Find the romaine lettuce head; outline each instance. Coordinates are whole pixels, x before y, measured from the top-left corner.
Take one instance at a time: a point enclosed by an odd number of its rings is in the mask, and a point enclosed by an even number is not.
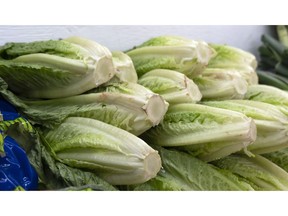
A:
[[[131,58],[133,62],[139,78],[140,77],[147,72],[156,69],[166,69],[175,70],[179,72],[183,73],[190,78],[194,77],[200,74],[209,62],[210,58],[214,55],[214,51],[206,42],[202,41],[197,41],[188,39],[183,37],[175,36],[159,36],[150,39],[142,44],[126,52]]]
[[[5,87],[5,82],[0,78],[0,91],[5,98],[9,101],[27,118],[34,124],[42,125],[42,127],[53,128],[63,122],[68,117],[74,116],[81,117],[86,117],[99,120],[123,129],[137,135],[139,135],[152,127],[159,124],[168,108],[168,103],[159,95],[154,93],[148,89],[136,83],[122,83],[118,82],[114,83],[110,83],[104,86],[99,87],[89,93],[80,95],[62,98],[45,100],[35,100],[20,98],[16,96]]]
[[[233,69],[238,71],[245,78],[249,85],[256,84],[258,84],[258,78],[257,74],[255,70],[257,66],[257,62],[256,57],[252,54],[238,48],[227,45],[217,44],[209,44],[216,52],[216,54],[211,58],[207,67],[210,68],[220,68]]]
[[[115,69],[112,60],[112,54],[107,48],[91,40],[80,37],[71,37],[61,40],[57,40],[39,41],[23,43],[8,43],[0,48],[0,77],[5,80],[11,90],[15,93],[26,97],[35,98],[57,98],[71,96],[79,94],[96,87],[110,80],[115,75]]]
[[[233,69],[219,68],[206,68],[202,73],[202,74],[194,78],[193,80],[198,87],[202,95],[202,100],[219,100],[238,99],[242,99],[247,91],[248,84],[245,78],[238,71]]]
[[[211,161],[241,150],[246,149],[248,145],[255,141],[257,132],[255,123],[252,119],[241,113],[229,110],[222,109],[199,104],[184,103],[182,104],[170,105],[167,112],[164,117],[163,121],[157,126],[145,132],[142,137],[147,142],[166,147],[175,147],[187,151],[193,155],[198,157],[206,161]]]
[[[139,84],[162,96],[169,104],[186,103],[195,103],[201,101],[202,95],[197,85],[193,81],[183,74],[179,72],[173,70],[163,69],[156,69],[151,71],[150,71],[143,75],[138,81]]]
[[[251,66],[254,70],[257,68],[258,63],[255,55],[242,49],[230,45],[224,44],[226,45],[222,44],[209,43],[209,44],[216,52],[217,53],[209,63],[209,66],[215,66],[215,67],[219,64],[223,65],[227,63],[233,63],[241,65],[247,65]]]
[[[109,183],[113,185],[125,185],[142,183],[156,176],[161,167],[161,159],[157,151],[152,148],[142,140],[136,136],[126,131],[103,122],[93,119],[78,117],[69,117],[58,127],[53,130],[47,130],[43,132],[43,136],[56,156],[58,160],[72,167],[88,170],[94,172]]]
[[[225,101],[218,101],[202,102],[206,105],[229,110],[240,112],[249,117],[253,119],[256,125],[257,131],[257,136],[255,142],[254,142],[246,148],[253,153],[257,154],[261,154],[276,151],[288,147],[288,117],[282,113],[278,108],[273,105],[258,101],[240,100],[227,100]]]

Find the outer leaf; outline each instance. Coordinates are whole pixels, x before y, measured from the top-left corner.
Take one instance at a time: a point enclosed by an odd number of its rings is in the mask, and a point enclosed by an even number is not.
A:
[[[262,190],[266,191],[273,190],[288,190],[288,173],[278,166],[267,159],[259,155],[255,155],[254,157],[249,157],[245,155],[231,155],[214,162],[212,163],[220,168],[231,171],[236,174],[243,177],[252,182],[258,187],[257,190]]]
[[[194,189],[191,187],[186,183],[184,183],[182,179],[178,178],[173,175],[162,169],[156,177],[142,184],[137,185],[131,188],[129,188],[130,190],[139,191],[190,191]]]
[[[288,172],[288,148],[285,148],[283,149],[269,153],[261,155],[263,156],[279,166],[287,172]]]
[[[288,116],[288,94],[287,92],[276,87],[260,84],[258,85],[253,85],[249,86],[247,93],[245,95],[245,99],[249,100],[258,101],[264,102],[270,104],[277,106],[278,109]]]
[[[174,190],[197,191],[223,191],[254,190],[251,186],[240,178],[230,172],[226,171],[225,172],[210,164],[204,162],[186,153],[175,150],[170,150],[163,148],[156,147],[160,153],[163,163],[163,169],[156,177],[145,183],[136,187],[135,190]]]

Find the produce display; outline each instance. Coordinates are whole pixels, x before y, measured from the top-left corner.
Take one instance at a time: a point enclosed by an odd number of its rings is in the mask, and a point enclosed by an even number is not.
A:
[[[0,190],[69,191],[269,191],[288,190],[288,91],[288,61],[287,26],[277,26],[278,39],[266,34],[262,36],[263,45],[259,48],[260,61],[252,54],[244,50],[229,45],[210,43],[177,36],[156,36],[126,51],[111,50],[89,38],[73,37],[56,40],[25,42],[8,42],[0,47]]]

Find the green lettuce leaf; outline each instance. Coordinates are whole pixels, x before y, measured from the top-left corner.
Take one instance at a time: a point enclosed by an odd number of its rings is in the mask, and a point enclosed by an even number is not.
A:
[[[243,99],[255,101],[259,101],[274,105],[282,112],[286,115],[288,116],[288,93],[285,91],[276,87],[260,84],[256,85],[253,85],[249,86],[247,91]]]
[[[264,154],[261,156],[263,156],[279,166],[287,172],[288,172],[288,148],[285,148],[283,149],[269,153]]]
[[[237,175],[241,176],[251,182],[256,186],[255,190],[269,191],[284,190],[288,190],[288,173],[274,163],[260,155],[256,155],[253,157],[249,157],[246,155],[230,155],[226,157],[212,162],[212,163],[222,169],[228,170],[232,172]]]
[[[186,153],[176,150],[170,150],[159,147],[154,147],[159,151],[162,161],[163,168],[156,177],[143,184],[137,185],[133,190],[142,190],[165,191],[241,191],[254,190],[249,183],[245,182],[242,178],[235,175],[228,171],[223,171],[216,167],[203,161],[196,158]]]
[[[4,137],[2,133],[1,132],[0,130],[0,158],[2,154],[3,156],[5,154],[4,147]]]

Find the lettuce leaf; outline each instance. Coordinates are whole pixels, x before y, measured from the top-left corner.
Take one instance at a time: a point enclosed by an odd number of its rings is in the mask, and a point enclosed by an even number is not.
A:
[[[256,185],[256,190],[269,191],[285,190],[286,192],[288,189],[288,173],[280,167],[274,163],[260,155],[256,155],[252,157],[248,157],[247,155],[238,155],[230,155],[226,157],[212,162],[216,166],[223,169],[230,171],[237,175],[241,176]]]
[[[171,150],[157,146],[151,145],[159,151],[162,161],[163,168],[156,177],[143,184],[138,185],[134,187],[134,190],[142,190],[165,191],[241,191],[254,190],[251,185],[241,178],[235,175],[228,171],[224,171],[211,164],[207,163],[192,156],[184,152],[177,150]]]

